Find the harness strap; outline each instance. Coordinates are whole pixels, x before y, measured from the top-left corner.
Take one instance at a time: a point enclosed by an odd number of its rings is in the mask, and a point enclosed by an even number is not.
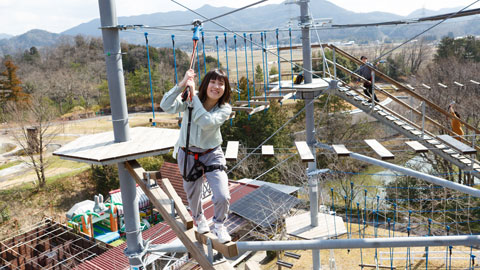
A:
[[[220,170],[227,171],[228,168],[224,165],[220,164],[215,164],[207,166],[199,160],[199,157],[208,153],[212,151],[214,149],[208,149],[207,151],[199,153],[191,152],[187,153],[190,155],[194,155],[194,163],[187,176],[183,176],[184,180],[188,182],[192,182],[197,180],[202,177],[205,173],[211,172],[216,170]],[[181,149],[185,151],[184,147]],[[185,161],[186,162],[187,158]]]

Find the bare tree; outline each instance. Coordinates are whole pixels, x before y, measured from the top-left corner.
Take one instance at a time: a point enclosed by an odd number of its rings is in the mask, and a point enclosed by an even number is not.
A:
[[[46,159],[47,147],[61,131],[62,125],[52,122],[58,114],[54,106],[50,105],[51,101],[40,94],[32,95],[31,103],[24,105],[20,105],[16,103],[11,103],[7,104],[7,109],[10,119],[9,123],[18,128],[12,133],[15,141],[19,144],[27,158],[25,162],[35,171],[38,182],[37,187],[41,188],[45,185],[46,181],[45,171],[49,164]]]

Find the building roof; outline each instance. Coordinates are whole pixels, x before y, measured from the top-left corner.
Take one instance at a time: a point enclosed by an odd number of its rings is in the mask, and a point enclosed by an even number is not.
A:
[[[234,213],[247,219],[255,224],[267,229],[272,224],[278,219],[282,217],[293,207],[301,202],[300,200],[294,197],[266,185],[263,186],[248,194],[232,204],[230,209]]]
[[[86,270],[88,269],[115,270],[129,269],[128,258],[123,254],[127,243],[123,243],[122,245],[115,247],[96,258],[79,266],[74,269]],[[142,232],[142,237],[145,241],[150,238],[155,240],[151,244],[165,244],[171,242],[177,238],[175,234],[166,223],[162,222],[155,225],[147,230]],[[184,203],[186,203],[186,195],[183,189],[183,180],[180,174],[177,164],[165,162],[161,169],[162,177],[168,178]],[[229,187],[231,198],[230,202],[233,203],[258,188],[258,186],[241,183],[237,183],[234,181],[229,181]],[[234,232],[248,221],[234,214],[230,214],[225,224],[230,232]],[[209,199],[203,203],[204,215],[210,221],[214,214],[213,202]]]
[[[257,180],[245,178],[242,179],[237,181],[238,182],[252,185],[261,186],[266,185],[270,187],[274,188],[282,192],[287,194],[291,194],[299,190],[300,188],[301,187],[297,187],[288,185],[274,183]]]

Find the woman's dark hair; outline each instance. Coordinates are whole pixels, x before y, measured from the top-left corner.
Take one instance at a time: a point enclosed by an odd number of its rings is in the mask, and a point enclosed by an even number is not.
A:
[[[199,88],[199,91],[198,96],[200,100],[202,103],[206,100],[207,96],[207,90],[210,80],[223,80],[225,88],[224,92],[222,96],[219,100],[218,102],[219,106],[224,105],[224,104],[229,102],[231,91],[231,89],[228,78],[225,72],[222,70],[216,68],[208,72],[204,77]]]

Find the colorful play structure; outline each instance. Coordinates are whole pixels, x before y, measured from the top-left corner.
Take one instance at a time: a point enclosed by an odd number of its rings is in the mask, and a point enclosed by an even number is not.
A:
[[[89,200],[85,200],[74,205],[66,214],[68,220],[67,225],[76,229],[87,236],[106,243],[111,243],[120,239],[125,235],[125,230],[123,209],[120,189],[109,192],[110,198],[110,202],[104,203],[103,195],[99,194],[94,196],[94,201]],[[137,191],[140,199],[138,204],[140,212],[140,222],[142,230],[150,228],[151,224],[155,224],[163,221],[162,217],[154,210],[150,202],[141,189],[137,187]]]

